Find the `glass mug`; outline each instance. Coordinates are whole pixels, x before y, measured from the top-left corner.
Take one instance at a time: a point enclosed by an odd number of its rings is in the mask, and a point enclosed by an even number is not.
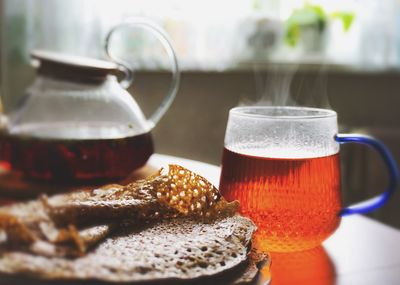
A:
[[[258,227],[255,237],[255,242],[260,249],[276,252],[285,252],[305,250],[319,246],[323,241],[335,231],[339,224],[341,216],[357,213],[366,213],[383,205],[389,198],[398,184],[399,176],[395,160],[384,145],[372,137],[355,134],[337,134],[338,129],[336,111],[322,109],[299,107],[238,107],[230,110],[225,139],[220,185],[220,191],[227,200],[239,200],[241,213],[251,218]],[[384,193],[365,202],[342,209],[340,193],[341,188],[340,175],[339,143],[355,142],[369,145],[379,152],[388,168],[390,181],[389,185]]]

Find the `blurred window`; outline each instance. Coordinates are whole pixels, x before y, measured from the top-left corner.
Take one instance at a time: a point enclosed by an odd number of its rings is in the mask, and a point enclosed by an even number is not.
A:
[[[105,56],[102,49],[104,36],[112,26],[133,16],[147,16],[163,27],[169,33],[178,54],[182,70],[219,70],[246,69],[255,65],[286,64],[320,65],[327,64],[338,68],[379,69],[395,68],[399,67],[400,39],[399,30],[394,28],[400,24],[400,6],[396,0],[306,0],[204,0],[200,1],[190,0],[71,0],[65,1],[43,0],[4,0],[5,26],[3,46],[6,56],[28,61],[29,50],[36,48],[48,49],[101,58]],[[168,59],[155,39],[140,31],[128,31],[115,42],[115,50],[138,68],[155,70],[168,68]]]

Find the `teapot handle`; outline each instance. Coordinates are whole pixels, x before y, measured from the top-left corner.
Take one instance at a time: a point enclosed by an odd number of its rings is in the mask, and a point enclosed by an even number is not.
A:
[[[148,121],[150,128],[154,127],[169,108],[171,105],[175,97],[178,90],[180,79],[180,72],[177,57],[170,40],[164,30],[148,20],[140,18],[135,18],[113,27],[108,33],[105,40],[105,49],[106,53],[111,60],[118,64],[121,71],[125,74],[125,78],[120,83],[123,88],[128,88],[131,84],[133,80],[133,70],[129,68],[129,64],[123,60],[112,55],[110,48],[110,39],[115,31],[123,27],[140,27],[153,33],[161,43],[165,49],[171,62],[172,76],[171,82],[168,93],[164,98],[160,105],[150,117]]]

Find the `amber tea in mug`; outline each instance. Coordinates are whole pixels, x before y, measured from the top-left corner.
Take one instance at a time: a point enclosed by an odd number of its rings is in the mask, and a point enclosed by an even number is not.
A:
[[[224,197],[229,200],[239,200],[241,213],[251,218],[258,227],[255,237],[257,246],[262,249],[279,252],[299,251],[316,247],[332,234],[339,225],[341,214],[371,210],[378,206],[373,200],[367,205],[341,210],[339,142],[358,141],[375,146],[393,166],[392,182],[397,183],[397,170],[394,162],[388,155],[387,149],[372,138],[359,135],[337,135],[337,120],[335,111],[311,108],[283,107],[240,107],[231,110],[226,133],[221,172],[220,189]],[[393,187],[382,195],[385,201]]]

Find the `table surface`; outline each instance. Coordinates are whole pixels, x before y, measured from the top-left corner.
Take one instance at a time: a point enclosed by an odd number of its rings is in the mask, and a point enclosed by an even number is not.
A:
[[[339,228],[321,247],[313,250],[298,253],[272,254],[272,261],[271,272],[266,274],[272,274],[272,285],[289,284],[331,284],[346,285],[361,284],[365,285],[372,284],[400,284],[400,231],[366,217],[354,215],[343,219]],[[156,168],[170,164],[178,164],[196,172],[211,181],[217,187],[219,183],[220,167],[196,161],[171,156],[154,154],[149,161],[149,165]]]

